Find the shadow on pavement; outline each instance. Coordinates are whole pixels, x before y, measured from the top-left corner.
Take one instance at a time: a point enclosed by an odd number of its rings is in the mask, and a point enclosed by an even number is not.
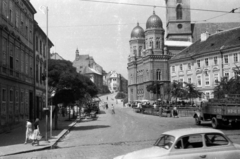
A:
[[[98,114],[106,114],[106,112],[102,110],[100,110]]]
[[[111,126],[107,125],[92,125],[90,126],[83,126],[75,127],[71,130],[73,131],[82,130],[89,130],[94,129],[107,128]]]

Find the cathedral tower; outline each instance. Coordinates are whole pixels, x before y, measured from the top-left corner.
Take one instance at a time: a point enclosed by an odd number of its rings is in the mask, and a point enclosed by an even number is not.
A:
[[[178,54],[181,51],[192,44],[192,35],[191,26],[190,5],[190,0],[165,0],[166,4],[166,27],[167,33],[166,38],[165,45],[169,54],[174,55]]]

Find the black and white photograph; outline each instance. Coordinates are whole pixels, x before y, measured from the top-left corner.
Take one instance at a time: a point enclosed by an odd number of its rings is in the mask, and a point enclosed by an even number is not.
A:
[[[0,159],[240,159],[240,0],[235,0],[0,0]]]

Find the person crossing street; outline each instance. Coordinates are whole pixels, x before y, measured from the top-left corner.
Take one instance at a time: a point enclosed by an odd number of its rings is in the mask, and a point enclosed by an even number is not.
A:
[[[113,103],[111,109],[112,107],[112,114],[115,114],[114,106]]]

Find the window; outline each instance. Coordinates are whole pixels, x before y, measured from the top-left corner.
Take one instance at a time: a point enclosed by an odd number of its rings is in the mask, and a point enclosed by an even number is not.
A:
[[[210,77],[208,72],[205,72],[205,85],[208,86],[210,85]]]
[[[149,43],[151,48],[153,48],[153,42],[152,38],[150,38],[150,42]]]
[[[208,100],[210,97],[210,93],[208,92],[206,92],[206,99]]]
[[[42,41],[40,39],[40,48],[39,46],[40,50],[40,54],[42,55]]]
[[[139,46],[139,56],[141,56],[142,48],[142,46]],[[44,51],[44,48],[43,49]]]
[[[200,60],[197,60],[197,67],[200,68]]]
[[[236,52],[234,55],[234,62],[238,62],[238,54]]]
[[[46,47],[44,43],[43,45],[43,55],[45,58],[46,54]]]
[[[202,81],[201,76],[197,76],[197,86],[201,87],[202,83],[201,85]]]
[[[6,95],[6,89],[2,89],[2,101],[5,102],[6,102],[6,98],[7,100]]]
[[[212,133],[214,134],[206,134],[205,137],[206,145],[207,147],[216,146],[228,145],[229,142],[228,141],[225,137],[220,134],[216,134]]]
[[[28,67],[29,64],[28,57],[29,59],[28,54],[26,54],[25,57],[25,68],[26,74],[28,74],[28,70],[29,66]]]
[[[5,1],[3,1],[3,16],[4,14],[5,18],[8,18],[8,11],[7,8],[8,10],[7,3],[6,1]]]
[[[214,84],[217,85],[219,80],[218,75],[219,74],[214,74]]]
[[[172,72],[175,72],[175,66],[172,66]]]
[[[175,146],[173,147],[176,149],[187,149],[198,148],[203,147],[202,136],[200,135],[192,135],[188,136],[185,136],[181,138],[177,141]]]
[[[159,68],[157,71],[157,80],[160,81],[161,79],[161,70]]]
[[[4,38],[2,41],[3,41],[2,46],[2,64],[5,65],[7,64],[7,56],[6,58],[7,54],[7,42]]]
[[[24,17],[22,16],[24,16],[22,12],[21,14],[21,20],[20,29],[23,34],[24,19]]]
[[[227,79],[228,81],[229,77],[229,73],[227,72],[225,73],[224,74],[224,75]]]
[[[179,68],[180,66],[180,71],[184,70],[183,69],[182,64],[180,64]]]
[[[135,45],[133,48],[133,53],[136,57],[137,56],[137,52],[136,47]],[[41,41],[40,39],[40,43],[41,45]]]
[[[40,65],[36,64],[36,81],[38,84],[39,80],[39,66]]]
[[[9,93],[9,101],[12,102],[13,102],[13,90],[10,90]]]
[[[184,78],[180,78],[179,81],[182,87],[183,87],[184,80],[182,79]]]
[[[36,42],[35,47],[36,45],[36,51],[38,51],[38,36],[36,36]]]
[[[205,61],[205,65],[208,66],[208,58],[206,58]]]
[[[156,48],[159,49],[160,47],[160,38],[157,38],[156,41]]]
[[[192,83],[191,80],[191,78],[188,78],[188,82],[189,84]]]
[[[191,70],[191,63],[188,63],[188,69]]]
[[[224,63],[227,64],[228,64],[228,55],[224,55]]]
[[[25,52],[21,51],[21,71],[23,74],[24,70],[24,62],[25,64],[24,57],[24,53]]]
[[[146,43],[145,41],[146,48],[148,48],[148,39],[145,39]]]
[[[214,57],[214,63],[216,66],[218,62],[218,58],[216,57]]]
[[[180,5],[178,5],[176,9],[176,12],[177,16],[176,14],[177,20],[183,19],[182,18],[182,6]]]
[[[25,33],[27,40],[29,35],[28,33],[29,29],[28,31],[29,26],[28,28],[29,23],[28,25],[28,19],[26,19],[25,24]]]
[[[19,50],[16,46],[15,51],[15,70],[18,71],[19,69]]]
[[[30,76],[33,77],[33,58],[32,57],[28,58],[30,59]]]
[[[14,23],[13,10],[13,5],[11,0],[9,3],[10,4],[9,11],[9,17],[10,15],[9,19],[10,17],[10,21],[13,25]]]
[[[167,135],[163,135],[155,142],[154,146],[162,147],[162,148],[166,149],[170,149],[175,140],[175,137],[173,136]]]

